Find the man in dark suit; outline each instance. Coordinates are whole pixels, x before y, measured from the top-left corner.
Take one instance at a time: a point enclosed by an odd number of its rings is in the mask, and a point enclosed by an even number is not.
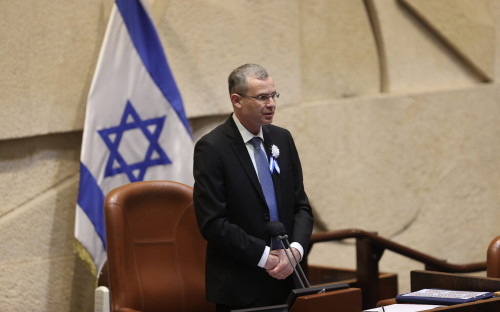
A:
[[[272,125],[278,94],[274,82],[265,69],[256,64],[245,64],[234,70],[228,78],[230,97],[234,112],[227,120],[197,142],[194,154],[194,205],[200,231],[207,241],[206,282],[207,300],[217,303],[217,311],[228,311],[232,309],[282,304],[293,287],[292,268],[282,248],[273,243],[266,227],[271,220],[283,223],[291,243],[289,250],[300,260],[304,255],[313,228],[313,216],[304,188],[300,160],[292,137],[288,130]],[[257,165],[264,161],[267,172]],[[266,174],[270,176],[267,188],[264,181]]]

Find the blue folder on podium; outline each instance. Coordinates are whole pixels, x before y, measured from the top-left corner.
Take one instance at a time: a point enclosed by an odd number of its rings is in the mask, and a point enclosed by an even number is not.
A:
[[[413,292],[396,296],[396,301],[399,303],[411,303],[432,304],[451,305],[465,303],[474,301],[493,297],[493,292],[464,291],[449,290],[443,289],[423,289],[418,291]]]

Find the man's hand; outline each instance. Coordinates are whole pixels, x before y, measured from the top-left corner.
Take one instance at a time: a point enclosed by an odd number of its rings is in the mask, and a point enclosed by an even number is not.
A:
[[[267,271],[272,269],[276,267],[278,265],[279,261],[279,260],[278,256],[271,253],[270,253],[267,260],[265,266],[264,264],[264,269],[268,270]]]
[[[288,258],[283,249],[273,250],[270,253],[270,257],[273,255],[278,257],[279,263],[275,267],[271,269],[267,269],[268,274],[274,278],[279,279],[284,279],[293,273],[295,265],[295,261],[292,259],[293,266],[289,262]],[[300,254],[297,249],[293,248],[287,250],[288,255],[292,258],[290,252],[293,252],[295,256],[298,261],[300,260]]]
[[[300,262],[301,260],[301,255],[298,249],[292,247],[291,250],[293,253],[297,262]],[[294,260],[293,260],[294,262],[296,261]]]

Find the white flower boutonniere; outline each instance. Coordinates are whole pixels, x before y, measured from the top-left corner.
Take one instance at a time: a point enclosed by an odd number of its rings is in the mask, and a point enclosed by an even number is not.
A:
[[[273,156],[276,160],[278,158],[280,153],[279,148],[275,145],[273,144],[271,148],[272,158]]]
[[[280,173],[280,169],[278,165],[277,158],[278,158],[280,153],[279,148],[275,145],[273,144],[271,148],[271,155],[272,157],[270,159],[270,167],[269,167],[271,174],[276,170],[278,174]]]

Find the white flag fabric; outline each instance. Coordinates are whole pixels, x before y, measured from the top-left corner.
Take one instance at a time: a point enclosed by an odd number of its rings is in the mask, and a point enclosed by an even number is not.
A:
[[[193,141],[180,94],[170,70],[158,36],[147,9],[140,0],[116,0],[108,24],[89,94],[84,127],[80,169],[80,181],[76,212],[75,229],[75,236],[80,254],[88,259],[94,267],[95,272],[99,272],[106,259],[106,246],[103,205],[104,198],[109,191],[127,183],[145,180],[171,180],[190,185],[194,183],[192,172]]]

